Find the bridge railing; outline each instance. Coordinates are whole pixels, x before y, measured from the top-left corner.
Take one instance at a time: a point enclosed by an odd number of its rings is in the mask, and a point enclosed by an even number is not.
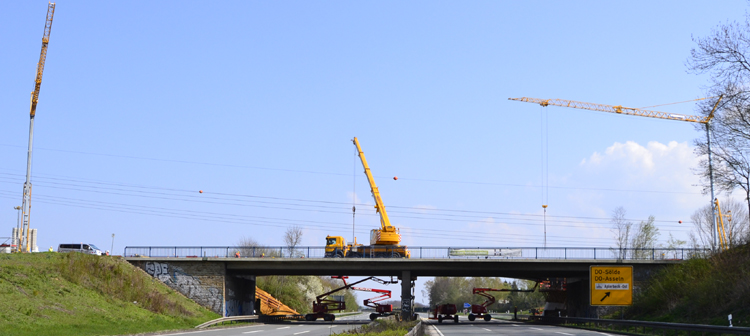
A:
[[[622,249],[603,247],[426,247],[409,247],[412,259],[527,259],[620,260],[682,260],[707,256],[711,251],[707,249],[675,248]],[[316,259],[325,257],[325,248],[321,246],[300,246],[292,248],[285,246],[264,246],[248,247],[226,246],[127,246],[124,251],[124,257],[160,257],[183,258],[201,258],[205,257],[218,258],[309,258]],[[381,256],[387,258],[387,252]]]

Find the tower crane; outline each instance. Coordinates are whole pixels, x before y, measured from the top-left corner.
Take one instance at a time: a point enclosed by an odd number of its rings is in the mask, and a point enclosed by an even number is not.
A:
[[[34,89],[31,94],[30,111],[30,121],[26,179],[23,190],[23,201],[22,205],[23,217],[23,226],[21,230],[21,240],[18,250],[22,249],[25,253],[30,251],[29,229],[30,215],[31,189],[31,173],[32,155],[33,133],[34,122],[39,95],[46,58],[55,8],[55,3],[49,2],[45,24],[40,56],[37,67]]]
[[[709,176],[711,195],[711,204],[714,215],[713,218],[713,226],[717,229],[717,209],[714,203],[715,196],[712,163],[710,131],[710,123],[713,118],[715,111],[724,95],[720,95],[709,115],[705,117],[648,110],[628,107],[592,103],[561,99],[544,99],[524,97],[520,98],[507,98],[510,100],[539,104],[544,107],[551,105],[565,107],[629,115],[671,120],[700,123],[705,125],[708,150]],[[716,230],[712,230],[714,243],[716,246]]]

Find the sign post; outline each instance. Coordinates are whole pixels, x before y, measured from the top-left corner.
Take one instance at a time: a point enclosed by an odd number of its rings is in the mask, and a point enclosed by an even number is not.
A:
[[[632,297],[633,277],[632,266],[590,266],[590,305],[595,306],[625,306],[632,305]]]

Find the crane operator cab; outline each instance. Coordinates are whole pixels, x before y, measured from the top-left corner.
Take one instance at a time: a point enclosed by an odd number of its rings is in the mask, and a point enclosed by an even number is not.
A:
[[[346,256],[348,252],[348,248],[345,241],[343,237],[339,236],[326,236],[325,258],[342,258]]]

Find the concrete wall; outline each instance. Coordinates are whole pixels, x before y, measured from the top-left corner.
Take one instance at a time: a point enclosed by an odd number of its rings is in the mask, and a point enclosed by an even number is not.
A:
[[[208,262],[176,262],[154,261],[142,261],[132,262],[131,263],[140,268],[150,275],[158,279],[170,287],[203,306],[221,315],[225,314],[225,303],[224,296],[225,288],[225,274],[224,263]]]

